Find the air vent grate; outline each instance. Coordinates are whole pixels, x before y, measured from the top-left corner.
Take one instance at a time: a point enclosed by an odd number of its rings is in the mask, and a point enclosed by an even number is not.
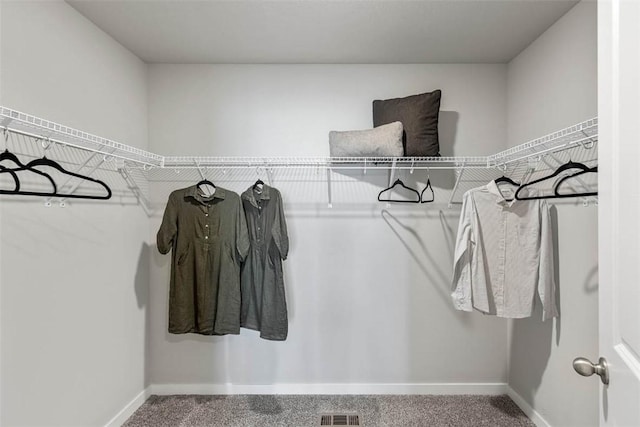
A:
[[[320,426],[360,426],[360,419],[359,415],[353,414],[324,414],[320,416]]]

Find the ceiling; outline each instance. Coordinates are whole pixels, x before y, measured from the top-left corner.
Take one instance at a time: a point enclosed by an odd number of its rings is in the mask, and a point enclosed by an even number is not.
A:
[[[70,5],[147,63],[471,63],[504,63],[511,60],[579,1],[576,0],[296,0],[67,0]]]

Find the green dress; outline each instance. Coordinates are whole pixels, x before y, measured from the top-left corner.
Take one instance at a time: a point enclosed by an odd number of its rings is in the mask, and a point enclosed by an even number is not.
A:
[[[165,254],[172,250],[169,304],[169,332],[174,334],[193,333],[208,335],[239,334],[241,301],[240,280],[240,267],[249,249],[249,242],[246,221],[239,195],[218,186],[212,197],[207,197],[195,186],[172,191],[167,204],[161,226],[157,234],[157,246],[160,253]]]

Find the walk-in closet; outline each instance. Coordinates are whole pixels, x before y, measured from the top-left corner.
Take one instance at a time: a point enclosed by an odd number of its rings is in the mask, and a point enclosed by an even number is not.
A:
[[[637,166],[640,126],[640,2],[625,0],[412,1],[300,0],[271,1],[1,0],[0,5],[0,425],[5,426],[563,426],[640,426],[640,316]]]

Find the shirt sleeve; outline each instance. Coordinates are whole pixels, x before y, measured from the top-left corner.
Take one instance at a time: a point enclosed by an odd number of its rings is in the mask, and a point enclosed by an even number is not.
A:
[[[241,199],[238,199],[238,203],[235,234],[236,240],[236,250],[239,257],[240,261],[244,261],[249,251],[250,243],[247,224],[246,217],[242,203]]]
[[[457,234],[454,256],[454,271],[451,295],[454,307],[459,310],[468,311],[472,311],[471,272],[472,250],[473,241],[472,218],[472,206],[471,195],[468,191],[463,197],[463,201]]]
[[[278,192],[276,208],[276,221],[275,219],[272,232],[274,239],[282,260],[286,260],[288,255],[289,247],[289,243],[288,232],[283,207],[282,198]]]
[[[159,230],[157,234],[157,245],[158,251],[162,254],[167,254],[171,249],[177,233],[177,212],[178,210],[173,195],[170,195],[164,213],[162,222]]]
[[[555,270],[555,262],[553,244],[553,234],[551,224],[550,211],[548,203],[543,199],[540,203],[540,218],[541,222],[540,245],[540,256],[538,280],[538,292],[543,308],[542,321],[558,316],[556,297]]]

